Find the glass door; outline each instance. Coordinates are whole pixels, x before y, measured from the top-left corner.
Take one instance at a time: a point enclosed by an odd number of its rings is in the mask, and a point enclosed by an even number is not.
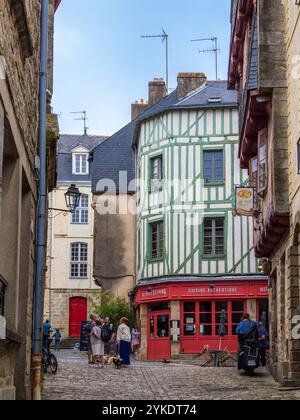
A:
[[[152,312],[148,314],[148,360],[169,360],[171,355],[170,352],[170,312],[168,311],[154,313]]]

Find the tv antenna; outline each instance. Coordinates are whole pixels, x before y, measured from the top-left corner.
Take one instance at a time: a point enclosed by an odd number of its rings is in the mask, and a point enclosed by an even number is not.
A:
[[[144,39],[147,38],[161,38],[163,43],[164,41],[166,45],[166,83],[167,91],[169,91],[169,53],[168,42],[169,36],[162,27],[162,34],[158,35],[143,35],[140,37]]]
[[[190,41],[193,42],[197,42],[212,41],[214,45],[213,46],[212,48],[208,49],[199,50],[199,53],[214,53],[215,55],[215,64],[216,76],[216,80],[218,80],[218,53],[220,52],[220,48],[218,48],[218,38],[216,37],[210,37],[212,38],[195,39]]]
[[[77,112],[71,112],[71,114],[77,114],[77,115],[79,114],[83,116],[81,118],[77,118],[74,120],[79,121],[84,121],[84,135],[88,135],[88,131],[89,127],[87,125],[88,118],[87,117],[87,111],[81,111]]]

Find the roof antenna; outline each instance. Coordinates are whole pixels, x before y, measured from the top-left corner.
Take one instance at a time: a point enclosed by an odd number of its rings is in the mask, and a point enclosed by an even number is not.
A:
[[[215,59],[216,77],[216,82],[218,79],[218,53],[220,52],[220,48],[218,48],[218,38],[216,37],[210,37],[212,38],[196,39],[190,41],[192,42],[196,42],[211,41],[214,43],[213,47],[209,49],[199,50],[199,53],[214,53],[215,55]]]
[[[162,27],[162,34],[158,35],[143,35],[140,37],[144,39],[147,38],[161,38],[163,43],[164,41],[166,44],[166,84],[167,92],[169,92],[169,49],[168,44],[169,36]]]
[[[77,118],[74,120],[79,121],[84,121],[84,135],[86,136],[88,135],[88,131],[89,127],[87,125],[88,118],[87,117],[87,111],[80,111],[78,112],[71,112],[71,114],[81,114],[82,116],[81,118]]]

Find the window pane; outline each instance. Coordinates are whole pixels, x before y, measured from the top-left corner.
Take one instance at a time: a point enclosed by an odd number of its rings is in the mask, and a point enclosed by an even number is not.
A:
[[[243,314],[243,312],[239,313],[236,313],[232,314],[232,323],[237,324],[239,324],[241,321]]]
[[[212,302],[200,302],[200,312],[212,312]]]
[[[216,312],[221,312],[223,310],[228,311],[228,302],[218,301],[216,303]]]
[[[212,326],[210,325],[200,325],[200,335],[203,336],[212,336]]]
[[[163,254],[164,241],[163,238],[163,222],[157,222],[159,223],[154,223],[151,225],[151,229],[152,233],[151,232],[152,250],[152,258],[162,258]]]
[[[184,318],[184,323],[187,324],[195,324],[196,316],[193,314],[187,314],[189,315],[185,315]]]
[[[169,316],[167,315],[157,316],[157,331],[158,337],[162,338],[170,336],[169,335]]]
[[[211,324],[212,322],[212,314],[210,313],[204,313],[200,314],[200,323],[203,324]]]
[[[184,305],[184,312],[193,312],[191,313],[195,312],[196,308],[196,303],[194,302],[185,302]]]
[[[155,334],[154,323],[154,316],[151,316],[150,319],[150,337],[154,338]]]
[[[235,312],[244,312],[244,302],[242,301],[233,301],[232,304],[232,311]]]
[[[224,181],[223,176],[223,151],[205,151],[204,154],[204,177],[205,181],[207,184],[212,183],[220,183]]]
[[[195,336],[196,334],[196,329],[195,325],[185,325],[184,328],[184,336]]]

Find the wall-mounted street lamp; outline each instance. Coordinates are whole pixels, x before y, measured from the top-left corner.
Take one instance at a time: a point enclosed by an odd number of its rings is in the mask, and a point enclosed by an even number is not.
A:
[[[71,185],[65,194],[65,198],[66,204],[67,209],[49,208],[49,212],[56,211],[66,214],[69,213],[75,213],[75,212],[78,207],[80,202],[81,194],[79,190],[76,186],[75,184],[71,184]]]

